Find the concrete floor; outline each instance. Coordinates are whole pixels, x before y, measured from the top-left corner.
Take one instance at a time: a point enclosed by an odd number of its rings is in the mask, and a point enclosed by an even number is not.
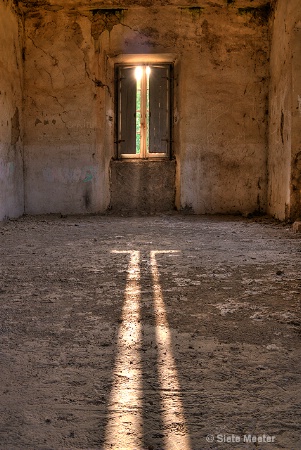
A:
[[[201,217],[175,215],[149,217],[29,217],[0,224],[1,256],[0,297],[0,389],[0,448],[5,450],[94,449],[156,450],[251,449],[300,449],[301,364],[300,360],[301,236],[293,234],[290,227],[266,219],[248,220],[235,217]]]

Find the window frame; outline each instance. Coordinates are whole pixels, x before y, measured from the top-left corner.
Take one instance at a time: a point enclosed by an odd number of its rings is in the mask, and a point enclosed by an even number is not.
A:
[[[156,55],[151,55],[153,56],[150,60],[146,60],[143,56],[139,60],[139,55],[135,55],[135,58],[126,58],[120,62],[115,60],[114,68],[115,90],[115,134],[116,156],[118,160],[165,160],[172,159],[173,128],[174,104],[174,58],[168,55],[170,57],[165,59],[161,56],[156,59]],[[120,97],[121,93],[120,86],[120,68],[134,68],[139,66],[146,67],[164,68],[168,69],[167,107],[168,125],[166,144],[166,152],[155,153],[146,150],[146,135],[143,136],[143,142],[142,151],[139,153],[121,153],[120,149],[121,137],[121,129],[120,125],[121,119],[121,101]],[[146,91],[144,86],[144,93],[146,96]]]

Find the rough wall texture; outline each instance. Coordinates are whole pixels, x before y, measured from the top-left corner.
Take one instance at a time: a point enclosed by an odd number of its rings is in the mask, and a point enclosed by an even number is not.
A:
[[[23,197],[23,183],[22,112],[22,29],[18,19],[14,12],[12,11],[10,2],[5,1],[0,3],[0,108],[0,219],[16,217],[22,214],[24,210]]]
[[[180,17],[181,42],[179,50],[181,55],[179,83],[180,88],[179,111],[179,129],[178,142],[180,171],[178,175],[179,185],[178,205],[183,208],[189,208],[198,213],[228,213],[261,211],[265,209],[266,199],[266,166],[267,150],[266,142],[268,69],[267,62],[268,58],[267,19],[254,13],[255,9],[215,8],[205,9],[199,18],[191,18],[189,11],[183,11]]]
[[[292,146],[291,155],[291,162],[292,166],[291,173],[291,193],[290,220],[301,219],[301,56],[301,8],[299,4],[298,13],[299,20],[295,25],[293,33],[292,54],[292,121],[291,142]]]
[[[295,219],[301,215],[301,129],[301,67],[300,63],[301,43],[301,9],[299,0],[279,0],[275,12],[275,18],[273,28],[271,52],[270,114],[269,145],[269,161],[268,165],[269,173],[268,208],[268,212],[280,219]]]
[[[128,161],[112,161],[111,168],[111,210],[132,213],[141,213],[154,214],[158,212],[164,212],[173,210],[175,203],[175,161],[137,161],[129,164]]]
[[[160,7],[160,2],[121,2],[116,10],[110,1],[105,9],[67,9],[68,3],[60,7],[45,1],[47,9],[27,12],[26,25],[27,36],[25,73],[26,115],[25,155],[26,169],[26,211],[31,213],[54,212],[91,212],[104,211],[110,203],[109,165],[114,153],[114,58],[121,54],[173,53],[177,64],[175,71],[174,155],[177,161],[176,190],[176,204],[178,208],[190,209],[197,213],[227,213],[266,210],[267,110],[268,76],[268,6],[265,0],[232,2],[220,0],[215,2],[202,1],[199,6],[179,6],[176,1]]]
[[[27,50],[25,67],[26,117],[25,152],[26,174],[26,212],[33,213],[64,212],[64,213],[97,212],[106,209],[109,202],[109,188],[108,167],[110,158],[108,154],[103,130],[106,113],[104,109],[104,99],[106,88],[97,83],[97,58],[91,33],[91,20],[76,13],[44,12],[35,13],[26,23],[27,37]]]

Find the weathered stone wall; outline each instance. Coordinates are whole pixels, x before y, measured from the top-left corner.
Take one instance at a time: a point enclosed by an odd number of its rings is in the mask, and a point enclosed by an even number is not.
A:
[[[176,65],[175,74],[174,155],[177,161],[176,206],[199,213],[228,213],[261,211],[266,209],[267,110],[269,46],[268,41],[268,17],[269,9],[265,0],[231,2],[221,0],[214,2],[202,1],[192,7],[177,6],[177,1],[164,7],[155,1],[141,7],[137,4],[114,7],[110,1],[110,9],[72,9],[50,6],[43,10],[28,13],[26,20],[27,41],[26,46],[25,82],[26,104],[25,110],[26,124],[25,149],[26,175],[26,208],[29,213],[54,212],[91,212],[104,211],[110,203],[109,164],[115,154],[114,141],[114,57],[124,53],[170,53],[175,55]]]
[[[160,212],[165,212],[174,210],[175,196],[175,189],[170,188],[175,186],[175,161],[166,160],[158,161],[149,161],[147,162],[137,160],[129,164],[128,161],[112,161],[111,168],[111,207],[112,211],[128,213],[153,214]]]
[[[269,175],[268,206],[268,212],[280,219],[294,219],[301,216],[301,83],[301,9],[299,0],[278,0],[273,27],[271,53],[270,111],[269,144],[269,161],[268,165]]]
[[[24,209],[23,194],[23,173],[22,120],[22,35],[22,28],[16,15],[12,9],[9,1],[0,2],[0,113],[0,219],[16,217],[23,214]]]

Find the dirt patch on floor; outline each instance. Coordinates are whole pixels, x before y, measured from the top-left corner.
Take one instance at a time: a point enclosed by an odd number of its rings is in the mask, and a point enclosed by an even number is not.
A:
[[[0,349],[1,365],[0,448],[6,450],[29,449],[156,449],[296,449],[301,448],[300,432],[301,372],[300,354],[301,240],[289,227],[266,220],[255,221],[236,218],[184,216],[175,214],[150,217],[29,217],[0,224],[1,256],[0,299]],[[258,440],[264,435],[275,439],[262,445]],[[257,437],[257,442],[248,442],[249,436]]]

